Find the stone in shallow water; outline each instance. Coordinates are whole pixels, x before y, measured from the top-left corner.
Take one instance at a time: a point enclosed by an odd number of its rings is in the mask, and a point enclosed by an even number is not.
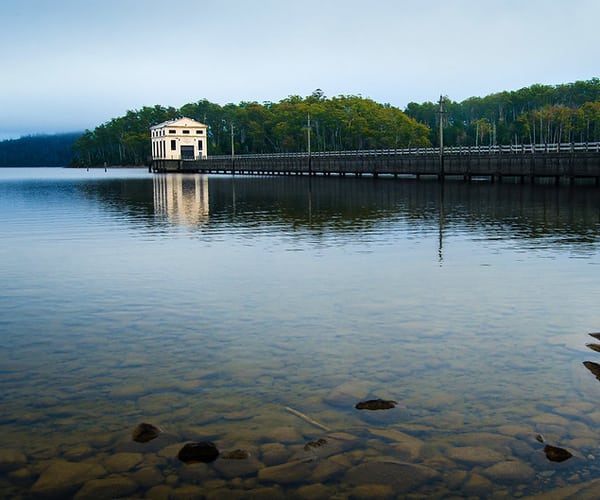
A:
[[[570,452],[562,448],[557,447],[550,445],[546,445],[544,448],[544,452],[548,460],[555,462],[561,462],[565,461],[569,459],[573,456]]]
[[[588,361],[584,361],[583,363],[586,368],[599,380],[600,380],[600,364]]]
[[[246,459],[250,457],[250,453],[246,450],[241,449],[237,449],[232,451],[224,452],[221,454],[221,458],[226,459],[237,460],[241,460]]]
[[[316,441],[311,441],[306,444],[305,443],[304,450],[306,451],[310,451],[311,449],[318,448],[327,443],[327,440],[323,438],[320,438]]]
[[[131,470],[140,463],[142,462],[143,457],[141,453],[120,452],[109,456],[103,460],[103,464],[107,471],[114,473],[118,473],[127,472]]]
[[[219,452],[214,443],[207,441],[196,443],[188,443],[178,452],[178,459],[185,463],[199,463],[197,462],[207,463],[212,462],[218,458]]]
[[[600,344],[592,343],[585,344],[588,348],[597,352],[600,352]]]
[[[335,490],[332,486],[326,486],[320,483],[316,483],[318,484],[314,484],[303,486],[297,489],[296,494],[300,499],[313,500],[328,500],[334,496]]]
[[[294,461],[278,465],[263,468],[258,471],[258,479],[262,482],[273,482],[280,485],[285,485],[299,483],[303,483],[314,468],[313,462],[310,463],[301,461]]]
[[[384,485],[390,488],[395,495],[406,493],[429,481],[437,480],[441,475],[435,470],[425,466],[401,462],[378,462],[374,461],[361,464],[349,469],[343,480],[351,486]]]
[[[135,482],[128,478],[115,476],[101,479],[88,480],[85,484],[74,497],[75,500],[81,500],[86,499],[95,500],[101,498],[118,498],[125,497],[135,492],[138,488]]]
[[[25,454],[18,450],[8,449],[2,449],[0,452],[0,471],[7,471],[19,468],[27,463],[27,458]]]
[[[102,466],[92,463],[86,463],[70,462],[61,459],[57,459],[50,464],[42,473],[36,483],[32,486],[31,491],[34,495],[50,497],[68,496],[75,489],[87,481],[106,475],[106,471]]]
[[[141,423],[132,431],[132,437],[134,441],[142,443],[148,442],[156,438],[162,433],[161,429],[151,424],[145,423]]]
[[[493,465],[483,471],[483,474],[495,482],[509,483],[522,482],[526,483],[532,479],[535,475],[535,471],[527,464],[519,460],[504,460]]]
[[[490,448],[478,446],[460,446],[458,447],[450,448],[447,452],[447,456],[451,459],[472,464],[483,465],[487,465],[503,461],[505,455]]]
[[[361,410],[363,409],[372,410],[381,410],[392,409],[396,407],[397,402],[392,400],[374,399],[375,400],[370,400],[357,403],[354,408]]]
[[[333,406],[345,408],[350,404],[358,399],[364,398],[369,394],[371,383],[361,381],[347,382],[338,386],[329,393],[324,399],[325,402]]]

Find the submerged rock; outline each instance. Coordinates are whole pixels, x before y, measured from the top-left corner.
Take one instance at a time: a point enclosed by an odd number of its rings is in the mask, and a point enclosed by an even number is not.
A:
[[[396,404],[399,404],[395,401],[391,400],[376,399],[357,403],[354,408],[361,410],[363,409],[372,410],[383,410],[395,408]]]
[[[247,459],[250,457],[250,453],[246,450],[240,449],[236,449],[236,450],[225,452],[221,454],[221,458],[226,459],[240,460]]]
[[[352,487],[358,487],[371,488],[375,485],[379,486],[386,486],[390,487],[392,492],[398,497],[413,490],[417,487],[423,484],[440,478],[441,474],[431,468],[425,466],[401,462],[395,462],[387,461],[381,462],[373,461],[360,464],[347,470],[343,480],[347,484]],[[382,498],[389,498],[387,495]]]
[[[31,492],[34,498],[40,497],[45,498],[71,498],[75,492],[80,486],[88,481],[105,476],[107,472],[105,468],[98,464],[72,462],[61,459],[55,460],[43,471],[38,479],[31,488]]]
[[[196,443],[188,443],[178,452],[178,459],[185,463],[200,463],[198,462],[207,463],[212,462],[218,458],[219,452],[214,443],[207,441]]]
[[[306,444],[305,445],[303,450],[308,451],[312,449],[320,447],[328,442],[327,441],[327,440],[323,438],[320,438],[316,441],[311,441]]]
[[[592,343],[585,344],[588,348],[597,352],[600,352],[600,344]]]
[[[600,340],[600,332],[591,332],[593,333],[589,333],[589,335],[596,339]]]
[[[148,442],[156,438],[162,433],[161,429],[151,424],[145,423],[141,423],[132,431],[132,437],[134,441],[142,443]]]
[[[562,448],[557,447],[550,445],[546,445],[544,448],[544,452],[548,460],[555,462],[561,462],[565,461],[569,459],[573,456],[570,452]]]

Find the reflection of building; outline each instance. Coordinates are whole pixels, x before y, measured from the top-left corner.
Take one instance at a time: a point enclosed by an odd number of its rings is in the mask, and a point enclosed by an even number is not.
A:
[[[207,126],[197,121],[190,118],[183,117],[177,119],[166,121],[156,125],[150,128],[152,145],[152,159],[183,160],[190,160],[205,159],[207,155]]]
[[[173,222],[186,224],[191,226],[200,224],[208,219],[209,207],[208,178],[200,175],[156,175],[154,179],[154,205],[155,213],[164,214]]]

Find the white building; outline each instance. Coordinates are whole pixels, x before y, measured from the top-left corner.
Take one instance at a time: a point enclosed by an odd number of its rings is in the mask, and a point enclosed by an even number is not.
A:
[[[189,160],[206,159],[207,155],[207,125],[186,117],[183,117],[166,121],[151,127],[152,159],[157,160],[163,159],[170,160]]]

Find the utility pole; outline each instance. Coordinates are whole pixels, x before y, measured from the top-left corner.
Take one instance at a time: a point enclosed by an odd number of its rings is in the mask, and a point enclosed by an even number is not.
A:
[[[234,127],[233,123],[230,124],[231,138],[231,154],[232,174],[236,173],[235,172],[234,170],[235,160],[234,137]]]
[[[311,128],[310,113],[308,113],[307,116],[307,139],[308,161],[308,166],[309,174],[310,176],[312,172],[311,163]]]
[[[444,147],[443,134],[443,117],[444,113],[443,104],[443,98],[440,94],[439,105],[439,138],[440,142],[439,145],[439,166],[440,168],[439,173],[439,177],[442,181],[444,177],[444,162],[443,151]]]

